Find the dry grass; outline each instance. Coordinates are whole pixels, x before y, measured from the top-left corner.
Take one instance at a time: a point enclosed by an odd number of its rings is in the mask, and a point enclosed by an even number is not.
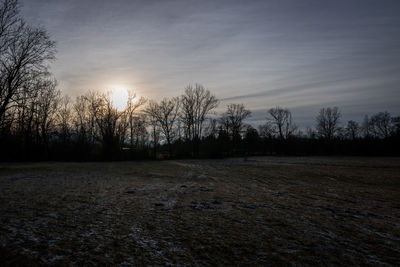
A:
[[[67,265],[151,265],[256,265],[296,264],[309,265],[355,264],[362,265],[400,265],[400,158],[285,158],[259,157],[245,161],[238,159],[196,161],[192,160],[152,162],[70,163],[0,164],[0,262],[4,265],[42,265],[46,264]]]

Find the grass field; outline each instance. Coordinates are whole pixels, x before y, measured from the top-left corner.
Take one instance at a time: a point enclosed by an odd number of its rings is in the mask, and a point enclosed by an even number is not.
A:
[[[120,265],[124,266],[163,265],[275,265],[279,264],[324,265],[346,265],[350,264],[369,265],[400,265],[400,158],[301,158],[255,157],[245,161],[241,158],[218,160],[188,160],[88,163],[0,163],[0,265],[28,264],[33,265],[53,264],[60,265]]]

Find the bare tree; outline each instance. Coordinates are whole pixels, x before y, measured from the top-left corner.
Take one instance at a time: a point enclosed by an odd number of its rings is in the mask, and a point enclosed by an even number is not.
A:
[[[134,139],[134,146],[137,148],[141,147],[142,149],[145,145],[145,142],[148,136],[148,133],[146,128],[148,124],[147,119],[145,114],[141,113],[134,117],[133,118],[133,127],[131,130],[131,138],[135,138]],[[132,139],[131,140],[131,145],[132,143]]]
[[[27,26],[19,16],[18,1],[12,0],[5,0],[0,7],[0,102],[0,119],[7,110],[15,106],[24,94],[23,90],[32,89],[28,86],[24,86],[25,83],[29,83],[30,80],[35,79],[39,76],[48,76],[47,61],[54,59],[55,49],[55,42],[51,40],[47,33],[44,29]]]
[[[268,113],[272,117],[268,119],[273,123],[274,127],[274,132],[278,135],[281,140],[288,139],[297,129],[297,127],[293,122],[291,113],[289,109],[283,108],[282,108],[278,106],[277,107],[269,109]]]
[[[310,139],[315,139],[317,137],[317,133],[316,130],[311,127],[307,126],[309,127],[306,127],[306,131],[305,136]]]
[[[386,112],[380,112],[371,116],[370,121],[370,125],[373,133],[375,137],[386,138],[390,136],[392,129],[392,123],[391,116],[389,112],[385,111]]]
[[[19,15],[19,7],[18,0],[5,0],[1,3],[0,10],[0,55],[7,50],[10,43],[14,40],[16,35],[19,31],[24,25],[22,20]]]
[[[360,128],[358,123],[352,120],[349,120],[347,126],[345,130],[346,132],[346,136],[354,140],[358,137]]]
[[[177,98],[168,99],[164,98],[160,103],[154,101],[150,101],[148,106],[145,111],[151,118],[156,120],[159,124],[166,140],[168,147],[169,155],[172,156],[172,148],[171,146],[174,135],[173,127],[178,115],[179,107],[179,99]]]
[[[71,100],[69,96],[65,94],[60,100],[59,107],[57,111],[57,117],[59,133],[61,138],[61,141],[64,145],[70,140],[71,130],[72,113],[71,106]]]
[[[116,111],[119,113],[119,117],[117,121],[115,135],[116,133],[116,138],[118,138],[118,144],[122,149],[125,145],[127,136],[128,133],[129,123],[128,115],[126,111]]]
[[[16,114],[13,112],[6,113],[6,111],[9,107],[7,106],[9,101],[11,100],[7,100],[7,93],[5,88],[4,88],[7,82],[7,75],[5,65],[7,61],[6,53],[10,46],[11,42],[16,41],[16,33],[20,31],[20,29],[23,25],[22,21],[19,15],[18,0],[4,0],[0,5],[0,111],[0,129],[3,134],[8,131],[10,132]],[[17,108],[21,108],[23,106],[19,103],[13,107]],[[24,118],[24,116],[20,116],[25,113],[23,111],[22,114],[19,114],[18,119]],[[21,125],[21,121],[19,121],[19,125]]]
[[[394,135],[398,137],[400,136],[400,116],[395,116],[397,117],[392,117],[393,132],[393,136]]]
[[[78,142],[81,144],[85,143],[89,137],[90,133],[91,132],[89,128],[90,126],[90,116],[88,103],[85,96],[77,96],[75,102],[73,105],[73,124],[75,129],[75,133],[78,139]]]
[[[341,114],[338,108],[339,107],[329,107],[327,108],[322,108],[319,113],[319,114],[316,118],[316,129],[320,137],[330,140],[336,135],[339,129],[339,120],[341,116]]]
[[[38,143],[40,138],[39,134],[40,134],[39,128],[38,109],[39,97],[41,90],[40,81],[35,79],[30,81],[29,83],[25,83],[23,86],[33,88],[28,90],[23,90],[21,99],[17,103],[17,105],[7,110],[5,114],[14,113],[14,116],[7,116],[10,122],[10,117],[11,118],[15,117],[15,119],[11,119],[16,122],[15,133],[21,137],[21,140],[25,149],[25,154],[29,155],[31,151],[31,147],[33,143]]]
[[[369,115],[365,115],[363,120],[361,128],[363,133],[364,138],[368,138],[371,137],[372,133],[372,128],[370,120],[368,116]]]
[[[39,92],[39,96],[37,106],[37,118],[40,128],[40,135],[45,149],[47,149],[48,145],[49,132],[51,129],[55,129],[56,123],[56,114],[58,107],[60,95],[60,91],[56,89],[56,82],[53,80],[42,80],[38,82],[37,89]]]
[[[135,123],[136,125],[138,121],[137,119],[136,112],[146,101],[143,97],[138,100],[136,98],[136,94],[131,91],[128,91],[128,99],[126,107],[126,114],[128,122],[129,129],[130,143],[130,147],[133,148],[134,143],[135,127]]]
[[[234,140],[240,138],[243,131],[245,127],[244,120],[250,117],[251,115],[251,111],[246,109],[245,108],[243,104],[230,104],[227,106],[227,110],[224,114],[223,112],[220,122],[223,127],[230,135],[233,141]]]
[[[211,136],[209,137],[217,138],[218,134],[218,120],[215,118],[210,118],[208,121],[206,128],[205,127],[206,132],[206,136]]]
[[[148,118],[148,123],[151,129],[150,132],[151,137],[153,145],[153,158],[156,158],[157,156],[157,147],[160,140],[160,131],[161,133],[160,125],[156,116],[152,109],[155,106],[151,106],[149,105],[145,110],[146,113]]]
[[[182,107],[180,118],[184,125],[186,139],[191,140],[197,140],[201,138],[203,131],[203,125],[207,115],[211,110],[217,107],[219,102],[217,98],[213,95],[200,84],[196,84],[194,88],[190,85],[185,88],[185,92],[180,98],[180,100]]]
[[[25,155],[29,155],[31,151],[31,145],[34,144],[41,147],[46,153],[48,146],[50,134],[56,132],[56,116],[58,107],[60,91],[56,90],[56,81],[49,79],[42,79],[41,77],[37,77],[37,79],[32,80],[28,83],[24,83],[24,89],[21,93],[21,99],[16,103],[17,105],[7,110],[5,114],[11,113],[10,117],[14,123],[13,131],[19,138],[21,146],[25,148]]]
[[[121,133],[126,132],[119,127],[126,127],[125,121],[121,120],[122,116],[125,113],[119,111],[114,107],[110,98],[110,93],[88,92],[90,93],[85,97],[89,104],[89,111],[95,120],[97,126],[100,134],[104,149],[105,156],[112,157],[116,149],[119,148],[121,137]]]
[[[268,121],[262,125],[259,126],[259,133],[260,137],[270,139],[274,136],[275,131],[274,126],[271,121]]]

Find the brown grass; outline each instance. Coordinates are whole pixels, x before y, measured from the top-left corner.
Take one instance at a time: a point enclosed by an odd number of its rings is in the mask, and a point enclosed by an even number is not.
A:
[[[70,265],[167,265],[275,265],[280,264],[333,265],[400,265],[400,158],[289,158],[257,157],[244,162],[242,158],[221,160],[194,160],[147,162],[0,164],[0,262],[4,265]]]

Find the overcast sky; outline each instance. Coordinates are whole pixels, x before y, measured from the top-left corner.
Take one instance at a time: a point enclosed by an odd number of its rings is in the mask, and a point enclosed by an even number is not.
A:
[[[22,0],[22,12],[29,23],[45,27],[58,45],[57,59],[52,65],[52,70],[63,92],[73,96],[92,90],[102,90],[121,87],[135,90],[139,95],[155,99],[180,95],[187,84],[201,83],[222,100],[219,110],[223,110],[228,103],[242,103],[253,112],[253,124],[259,124],[266,116],[266,110],[277,105],[290,108],[297,123],[303,126],[314,124],[315,117],[321,107],[339,106],[343,115],[342,122],[352,119],[361,121],[363,115],[385,110],[400,116],[400,1],[396,0],[334,0],[219,1],[191,0],[174,1],[88,0]]]

